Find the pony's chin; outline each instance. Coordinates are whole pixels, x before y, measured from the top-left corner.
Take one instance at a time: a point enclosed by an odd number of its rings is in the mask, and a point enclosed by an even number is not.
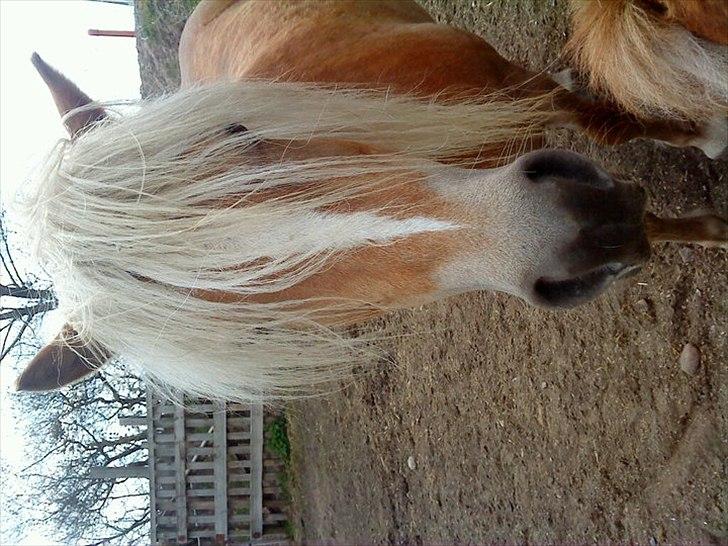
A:
[[[690,144],[702,150],[707,157],[711,159],[728,158],[728,117],[724,114],[720,114],[706,124],[702,135],[694,140]]]
[[[595,298],[604,291],[616,280],[636,274],[640,270],[640,265],[630,265],[614,262],[602,266],[575,277],[564,279],[557,279],[542,277],[537,280],[534,286],[534,302],[537,306],[552,309],[563,309],[577,306]]]

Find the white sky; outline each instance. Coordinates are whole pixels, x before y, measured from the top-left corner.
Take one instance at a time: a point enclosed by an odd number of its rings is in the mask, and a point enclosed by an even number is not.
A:
[[[0,197],[3,207],[7,207],[18,188],[22,186],[28,172],[65,133],[50,95],[29,60],[33,51],[38,52],[44,59],[71,79],[92,98],[98,100],[132,99],[138,97],[140,84],[135,40],[130,38],[92,37],[87,35],[88,29],[133,30],[133,8],[99,2],[56,0],[0,0]],[[13,388],[16,371],[5,363],[0,366],[0,457],[15,467],[21,464],[23,445],[21,431],[16,431],[9,401]],[[21,544],[38,546],[52,544],[39,530],[27,536]],[[8,523],[0,521],[3,527]]]

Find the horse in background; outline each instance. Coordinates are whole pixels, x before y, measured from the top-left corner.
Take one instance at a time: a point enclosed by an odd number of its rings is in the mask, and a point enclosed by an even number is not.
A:
[[[587,158],[564,150],[533,150],[548,126],[578,126],[597,141],[610,144],[645,135],[684,145],[704,142],[702,129],[669,120],[646,124],[607,105],[587,103],[546,76],[529,73],[505,61],[479,37],[433,22],[421,8],[406,2],[203,2],[189,19],[179,47],[183,89],[168,97],[142,103],[135,114],[119,117],[93,102],[71,82],[36,56],[32,59],[52,93],[72,137],[53,152],[28,207],[41,257],[53,264],[59,299],[70,320],[61,335],[35,357],[19,380],[18,388],[36,391],[78,381],[117,353],[139,366],[153,381],[207,397],[249,400],[291,396],[344,376],[352,363],[370,355],[366,340],[344,336],[340,328],[395,309],[416,306],[457,293],[487,289],[511,293],[533,305],[555,308],[585,303],[640,266],[649,256],[648,237],[726,242],[725,226],[717,220],[717,234],[699,220],[688,228],[644,214],[644,191],[615,178]]]
[[[721,131],[724,136],[728,131],[725,119],[728,111],[728,3],[724,0],[571,0],[572,16],[572,32],[566,50],[580,72],[586,75],[591,89],[610,98],[627,111],[642,118],[658,117],[679,119],[701,125],[714,123],[714,132]]]

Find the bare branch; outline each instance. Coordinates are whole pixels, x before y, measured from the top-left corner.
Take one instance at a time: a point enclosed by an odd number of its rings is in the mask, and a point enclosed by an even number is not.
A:
[[[12,285],[10,286],[0,285],[0,296],[4,296],[27,299],[47,301],[55,300],[55,295],[53,291],[47,288],[43,289],[38,289],[25,285]]]
[[[22,320],[23,317],[33,317],[54,309],[57,307],[57,302],[53,301],[44,301],[34,305],[21,308],[10,308],[0,314],[0,320]]]
[[[15,336],[12,342],[8,345],[8,341],[12,328],[12,322],[16,322],[12,320],[8,327],[8,330],[3,340],[2,346],[0,349],[0,362],[11,352],[19,345],[22,339],[23,335],[25,331],[29,326],[29,322],[22,321],[22,326]]]
[[[0,213],[0,236],[5,252],[0,251],[0,259],[8,275],[16,285],[24,285],[25,283],[22,277],[19,273],[12,258],[8,242],[9,231],[7,229],[4,216],[4,213]]]

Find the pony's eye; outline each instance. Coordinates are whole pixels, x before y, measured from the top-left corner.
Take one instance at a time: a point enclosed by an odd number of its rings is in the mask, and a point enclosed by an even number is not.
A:
[[[241,124],[231,124],[225,128],[225,131],[229,134],[236,134],[243,133],[248,131],[247,127]]]
[[[668,8],[662,0],[643,0],[637,4],[640,4],[647,10],[658,16],[663,16],[667,15]]]

